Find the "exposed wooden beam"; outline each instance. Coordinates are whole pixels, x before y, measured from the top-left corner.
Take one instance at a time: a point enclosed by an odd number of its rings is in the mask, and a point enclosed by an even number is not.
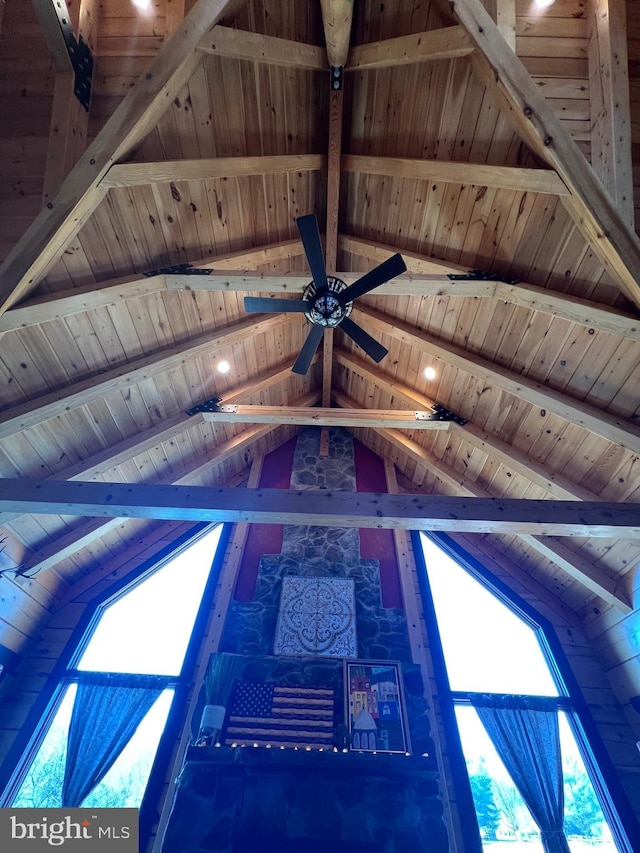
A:
[[[464,441],[498,460],[510,470],[548,492],[551,496],[563,500],[597,500],[598,496],[573,482],[563,475],[548,468],[536,460],[509,444],[468,422],[463,427],[451,421],[450,432]],[[340,349],[335,352],[336,365],[342,365],[392,397],[399,404],[414,406],[418,409],[425,410],[434,405],[433,401],[401,382],[383,373],[378,366],[375,370],[368,363],[345,350]],[[342,403],[339,392],[334,391],[334,397]]]
[[[345,71],[357,71],[453,58],[467,55],[474,50],[474,45],[465,29],[460,26],[452,26],[355,46],[351,50]]]
[[[331,67],[343,67],[346,63],[348,54],[353,15],[353,0],[320,0],[328,62]]]
[[[435,160],[388,157],[379,157],[347,154],[342,156],[342,167],[345,171],[417,180],[438,181],[538,193],[551,194],[561,196],[568,195],[568,190],[555,171],[547,169],[539,169]]]
[[[614,201],[616,208],[630,227],[634,228],[634,205],[631,136],[631,122],[625,0],[591,0],[587,5],[589,41],[588,59],[589,67],[589,87],[591,118],[591,165]]]
[[[485,7],[491,16],[500,32],[511,49],[515,52],[516,48],[516,0],[483,0]]]
[[[203,420],[213,422],[221,422],[272,423],[325,426],[364,427],[383,427],[401,429],[425,429],[448,430],[451,422],[438,420],[432,412],[424,411],[379,410],[362,408],[340,408],[321,407],[307,408],[254,405],[227,406],[220,404],[221,411],[203,413]]]
[[[325,255],[326,272],[334,276],[337,270],[338,230],[339,222],[341,157],[342,143],[343,105],[343,89],[331,90],[329,104],[328,155],[327,172],[327,201]],[[334,329],[329,327],[324,332],[323,341],[322,405],[328,408],[331,404],[331,396],[333,361]],[[326,14],[328,10],[323,5],[323,16],[325,20],[325,33],[327,28]],[[337,13],[339,9],[332,7],[333,11]],[[352,19],[349,15],[349,28]],[[348,49],[348,41],[345,50]]]
[[[325,167],[326,159],[322,154],[292,154],[286,155],[225,157],[167,161],[146,163],[138,162],[113,164],[100,183],[101,188],[113,188],[184,181],[251,176],[303,171],[317,171]]]
[[[190,416],[185,413],[180,413],[146,430],[133,435],[86,458],[56,474],[56,479],[77,480],[88,480],[104,475],[115,467],[137,456],[182,433],[203,423],[204,419],[201,413]],[[292,361],[269,370],[234,388],[224,392],[224,400],[226,404],[232,404],[250,398],[254,395],[270,389],[281,382],[290,380]],[[14,521],[18,514],[0,514],[0,525]],[[315,354],[312,364],[316,362],[319,356]]]
[[[0,314],[24,296],[60,255],[90,216],[106,192],[98,185],[112,164],[128,156],[133,148],[158,120],[197,67],[201,56],[196,47],[202,36],[225,15],[233,12],[242,5],[241,0],[198,0],[181,26],[153,60],[147,72],[137,81],[64,182],[51,208],[42,211],[9,254],[0,268]]]
[[[126,521],[127,513],[121,517],[115,516],[106,521],[102,518],[95,518],[71,530],[66,534],[57,538],[22,562],[19,569],[20,573],[32,576],[38,572],[48,569],[75,554]],[[271,425],[262,425],[250,428],[226,442],[217,446],[207,461],[187,469],[177,476],[173,473],[151,487],[155,488],[171,483],[185,486],[203,476],[237,453],[245,453],[262,438],[278,427]]]
[[[43,34],[57,73],[73,75],[73,68],[56,9],[54,0],[32,0]]]
[[[452,344],[442,341],[427,333],[418,331],[412,326],[396,318],[386,316],[359,301],[354,307],[360,320],[364,319],[367,325],[408,345],[444,361],[503,390],[507,393],[559,416],[582,428],[640,454],[640,429],[613,415],[554,390],[543,384],[514,373],[474,353],[470,353]]]
[[[311,70],[326,70],[327,66],[325,53],[322,47],[276,37],[221,26],[217,26],[200,40],[198,48],[202,51],[219,56]]]
[[[411,496],[333,491],[261,489],[253,491],[223,488],[148,484],[134,484],[6,479],[0,501],[0,510],[81,516],[155,518],[177,520],[247,522],[389,529],[404,529],[616,538],[640,538],[640,516],[636,505],[621,503],[469,498],[442,496]]]
[[[435,295],[481,297],[495,297],[508,302],[555,316],[598,330],[640,341],[640,318],[607,306],[567,294],[521,282],[513,285],[498,281],[450,281],[446,275],[468,272],[467,267],[425,257],[419,254],[355,237],[340,235],[339,246],[344,251],[381,262],[397,251],[401,252],[410,273],[436,275],[441,273],[443,285],[441,290],[437,290],[437,278],[430,284],[416,277],[416,284],[423,283],[422,295]],[[402,276],[394,280],[399,288],[406,277]]]
[[[533,549],[555,564],[577,581],[608,603],[627,613],[632,609],[630,599],[621,585],[591,563],[581,557],[560,541],[530,534],[521,533],[517,534]],[[422,465],[461,497],[471,497],[479,500],[490,499],[491,495],[475,482],[471,481],[435,457],[420,445],[400,433],[392,433],[381,428],[375,431],[384,439]]]
[[[205,355],[220,347],[242,342],[247,334],[257,334],[291,322],[290,315],[257,316],[253,315],[242,320],[204,336],[162,350],[69,386],[34,399],[4,412],[0,420],[0,438],[6,437],[101,398],[106,394],[119,389],[125,389],[138,382],[181,365],[187,359]]]
[[[86,148],[87,144],[89,117],[89,110],[84,108],[75,93],[76,72],[72,69],[66,72],[58,71],[54,85],[54,91],[43,187],[43,204],[47,206],[57,194],[65,178]],[[76,39],[81,39],[91,52],[95,54],[95,49],[99,12],[97,0],[81,0],[78,16]],[[48,5],[53,6],[53,0],[48,0]],[[40,0],[35,0],[37,6],[41,5]]]
[[[624,292],[636,305],[640,306],[640,241],[618,211],[584,156],[567,132],[521,62],[509,48],[480,0],[436,0],[436,6],[445,21],[454,20],[464,25],[478,49],[471,56],[474,68],[490,91],[495,93],[508,107],[510,116],[525,142],[546,162],[556,170],[571,194],[561,198],[563,204],[598,257],[615,276]]]

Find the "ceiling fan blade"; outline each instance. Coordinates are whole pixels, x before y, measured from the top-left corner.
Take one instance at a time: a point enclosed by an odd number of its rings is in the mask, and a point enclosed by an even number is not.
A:
[[[309,369],[311,362],[316,351],[323,336],[324,331],[324,327],[317,325],[312,325],[311,329],[306,339],[295,363],[292,368],[292,372],[302,375],[305,375]]]
[[[381,344],[368,334],[364,329],[348,318],[346,316],[339,325],[339,328],[352,338],[356,344],[362,348],[377,364],[388,354],[388,350]]]
[[[260,297],[244,297],[244,303],[245,311],[249,313],[303,313],[311,309],[312,305],[309,301],[305,300],[284,299]]]
[[[317,219],[315,215],[311,214],[296,218],[296,222],[305,251],[314,284],[318,293],[328,289],[326,270],[320,237]]]
[[[367,293],[398,275],[406,271],[406,265],[401,255],[396,253],[369,272],[364,275],[351,285],[344,290],[338,297],[341,304],[346,304]]]

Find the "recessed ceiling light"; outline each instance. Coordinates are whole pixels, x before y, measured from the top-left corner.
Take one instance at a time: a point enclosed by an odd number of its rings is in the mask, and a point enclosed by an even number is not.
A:
[[[217,367],[218,371],[224,374],[229,372],[231,368],[229,363],[225,360],[224,360],[219,363]]]
[[[424,374],[427,379],[430,380],[434,379],[436,376],[436,370],[432,367],[428,367],[424,369]]]

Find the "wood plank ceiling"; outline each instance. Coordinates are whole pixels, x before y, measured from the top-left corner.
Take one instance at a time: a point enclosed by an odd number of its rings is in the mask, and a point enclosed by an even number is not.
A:
[[[0,293],[5,312],[0,319],[0,474],[6,478],[51,478],[133,483],[244,485],[250,461],[289,439],[299,427],[287,422],[285,408],[325,404],[355,410],[428,410],[437,401],[468,422],[441,429],[392,428],[377,416],[352,427],[355,437],[397,465],[402,491],[482,497],[637,502],[639,497],[640,251],[630,222],[631,198],[612,205],[587,165],[592,153],[586,2],[562,0],[536,18],[528,1],[516,0],[514,18],[504,31],[525,65],[520,65],[499,30],[482,18],[485,44],[471,22],[484,12],[479,0],[460,0],[449,18],[448,4],[402,0],[387,4],[357,0],[342,92],[331,91],[320,3],[310,0],[211,2],[207,24],[199,4],[182,27],[168,14],[177,4],[156,0],[147,17],[126,0],[80,6],[91,11],[96,67],[89,117],[57,122],[66,101],[29,2],[6,3],[0,34],[2,158]],[[305,377],[290,372],[309,328],[301,314],[246,316],[242,296],[253,291],[298,294],[309,278],[294,218],[315,212],[326,235],[328,262],[349,280],[399,250],[410,274],[356,302],[353,317],[390,350],[377,366],[340,331],[329,337]],[[2,588],[48,605],[152,527],[151,522],[3,513]],[[523,578],[560,596],[563,606],[584,615],[594,606],[629,610],[639,539],[568,538],[469,533],[477,549],[507,556]],[[270,407],[266,425],[188,416],[185,410],[216,395],[225,403]],[[94,143],[56,196],[60,156],[80,156],[79,127]],[[187,263],[204,270],[199,276],[146,272]],[[487,280],[453,281],[447,276],[474,268],[488,273]],[[638,37],[640,18],[629,16],[630,32]],[[44,199],[43,211],[21,238]]]

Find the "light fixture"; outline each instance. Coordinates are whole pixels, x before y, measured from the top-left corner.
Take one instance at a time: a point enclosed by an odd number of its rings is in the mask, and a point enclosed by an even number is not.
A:
[[[133,5],[142,10],[148,10],[151,5],[151,0],[132,0]]]
[[[554,0],[535,0],[535,4],[537,8],[541,10],[550,7],[556,1]]]
[[[430,366],[425,368],[424,372],[424,376],[429,380],[433,380],[436,376],[436,370],[432,367]]]
[[[229,362],[225,360],[224,360],[220,362],[219,363],[217,367],[217,368],[219,372],[225,374],[229,372],[231,368]]]

